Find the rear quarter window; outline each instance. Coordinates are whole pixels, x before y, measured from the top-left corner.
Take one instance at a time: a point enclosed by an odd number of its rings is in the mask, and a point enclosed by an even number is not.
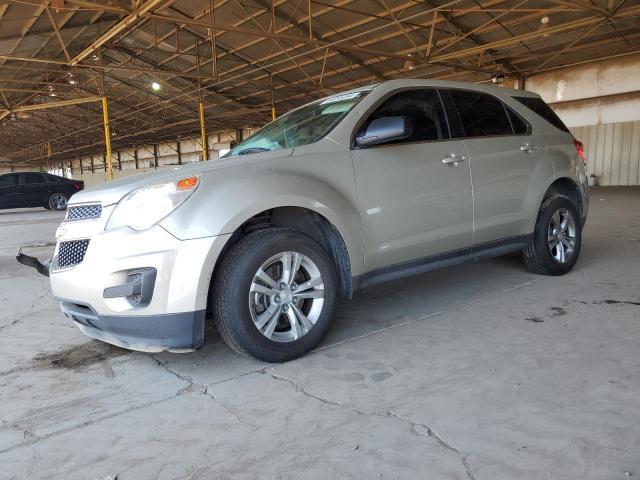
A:
[[[565,132],[569,133],[569,130],[566,126],[553,110],[540,98],[534,97],[512,97],[530,110],[537,114],[557,128]]]
[[[519,135],[527,135],[530,131],[530,127],[528,123],[519,115],[512,109],[508,106],[506,106],[507,111],[512,125],[514,134]]]
[[[496,136],[513,135],[513,131],[511,123],[506,110],[502,102],[498,99],[490,95],[481,92],[460,90],[448,90],[458,113],[464,132],[464,137],[477,137]]]

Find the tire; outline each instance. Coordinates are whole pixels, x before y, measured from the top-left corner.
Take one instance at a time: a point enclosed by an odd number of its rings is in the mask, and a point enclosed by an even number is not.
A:
[[[581,245],[581,230],[580,217],[574,204],[564,195],[552,195],[544,200],[540,208],[531,244],[523,252],[524,263],[532,273],[557,276],[567,274],[574,266],[579,256]],[[566,223],[563,231],[562,225],[566,218]],[[560,252],[559,248],[564,251],[564,255]],[[558,231],[562,231],[562,235],[558,235]],[[553,225],[560,225],[559,229]],[[553,243],[558,246],[552,247]]]
[[[315,240],[295,230],[274,228],[259,231],[246,236],[228,251],[216,273],[210,301],[216,326],[225,342],[240,354],[253,357],[269,363],[289,361],[305,354],[315,347],[326,334],[335,315],[338,284],[334,263],[324,249]],[[284,273],[285,254],[289,257],[288,265],[301,265],[292,278]],[[262,273],[270,277],[266,280]]]
[[[51,210],[51,207],[47,204],[48,205],[44,205],[43,207],[48,210]]]
[[[54,193],[49,196],[48,202],[48,209],[56,211],[64,211],[67,207],[67,203],[68,199],[66,195],[62,193]]]

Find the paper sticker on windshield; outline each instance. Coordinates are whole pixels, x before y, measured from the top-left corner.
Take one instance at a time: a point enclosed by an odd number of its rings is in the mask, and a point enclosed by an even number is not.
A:
[[[354,99],[358,97],[363,93],[361,92],[351,92],[353,93],[348,93],[331,97],[321,102],[320,105],[323,105],[338,102]]]

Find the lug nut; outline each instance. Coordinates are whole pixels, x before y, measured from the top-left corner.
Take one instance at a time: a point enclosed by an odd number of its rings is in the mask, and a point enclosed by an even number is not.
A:
[[[286,284],[283,282],[282,281],[279,285],[279,289],[282,290],[284,290],[286,288]]]
[[[282,310],[283,312],[287,312],[289,308],[289,306],[285,304],[285,305],[282,306]]]
[[[291,286],[291,290],[294,291],[296,290],[297,286],[294,282]]]
[[[274,303],[279,304],[281,301],[280,295],[275,295],[273,301],[274,299]]]
[[[298,303],[298,297],[296,297],[294,296],[292,300],[293,303],[296,304]]]

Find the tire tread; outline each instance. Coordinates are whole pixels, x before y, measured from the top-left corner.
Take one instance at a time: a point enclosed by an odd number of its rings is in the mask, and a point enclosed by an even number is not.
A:
[[[240,336],[235,324],[238,314],[234,304],[232,294],[240,290],[240,284],[243,280],[234,269],[246,256],[266,242],[273,241],[274,236],[291,234],[304,237],[304,240],[327,255],[327,263],[332,270],[333,279],[325,279],[325,282],[331,281],[336,282],[335,270],[333,270],[333,264],[324,250],[314,239],[294,229],[282,228],[270,228],[254,232],[240,239],[226,254],[219,268],[217,268],[212,295],[212,303],[213,321],[222,338],[234,351],[248,358],[270,357],[270,361],[285,361],[301,355],[307,352],[293,355],[286,353],[277,354],[272,352],[253,353],[243,345],[246,344]],[[328,310],[333,309],[327,305]]]
[[[541,252],[539,252],[536,246],[536,239],[541,229],[546,229],[547,225],[541,225],[541,217],[550,205],[560,199],[567,201],[573,205],[573,203],[567,196],[559,194],[553,194],[544,199],[538,213],[538,215],[532,240],[528,247],[522,250],[523,258],[526,267],[533,273],[543,275],[557,275],[557,273],[553,272],[542,260]],[[580,222],[577,218],[576,222]]]

